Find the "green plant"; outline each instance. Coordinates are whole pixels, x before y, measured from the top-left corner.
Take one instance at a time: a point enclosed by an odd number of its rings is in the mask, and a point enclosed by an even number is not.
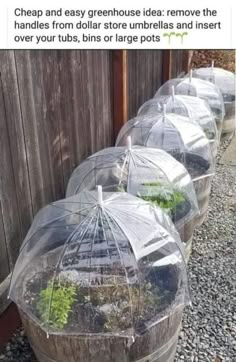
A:
[[[61,329],[67,324],[70,311],[75,300],[76,292],[76,287],[73,285],[68,285],[56,282],[49,281],[47,288],[40,291],[39,300],[37,303],[36,308],[42,321],[44,325],[48,325],[52,327],[57,329]]]
[[[158,206],[163,209],[167,212],[173,212],[178,204],[182,203],[185,201],[185,197],[183,193],[170,185],[166,185],[162,184],[159,182],[154,182],[152,183],[144,183],[141,185],[146,186],[145,193],[145,195],[138,194],[137,196],[141,198],[146,201],[150,202],[155,205]]]
[[[168,44],[172,43],[171,42],[171,38],[174,34],[175,36],[175,32],[171,32],[169,33],[165,33],[164,32],[163,37],[168,37]]]
[[[185,36],[189,35],[188,34],[188,32],[185,32],[181,33],[177,33],[176,34],[175,33],[176,37],[180,37],[181,39],[181,44],[183,44],[184,35]]]
[[[119,184],[117,187],[117,191],[120,192],[126,192],[124,186]]]

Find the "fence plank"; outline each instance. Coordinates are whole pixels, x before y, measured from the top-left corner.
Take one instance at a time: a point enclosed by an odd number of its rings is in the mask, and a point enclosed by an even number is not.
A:
[[[175,57],[174,52],[171,50],[163,50],[162,59],[162,83],[164,83],[168,80],[171,79],[173,66],[173,57]]]
[[[132,50],[127,52],[128,60],[127,70],[128,72],[128,117],[130,118],[135,116],[140,106],[147,100],[153,97],[155,93],[161,84],[162,80],[162,51],[158,50]]]
[[[60,169],[61,155],[61,150],[59,128],[58,118],[60,117],[60,93],[61,91],[58,79],[58,71],[56,51],[41,51],[37,52],[27,51],[16,51],[16,63],[18,75],[19,88],[22,110],[23,121],[25,130],[26,144],[32,200],[34,214],[43,206],[47,203],[57,198],[62,198],[64,191],[64,186],[62,174]]]
[[[2,222],[1,233],[5,235],[0,239],[1,247],[3,253],[5,248],[9,250],[9,261],[11,268],[12,268],[17,257],[19,248],[19,241],[21,238],[21,229],[18,210],[16,188],[13,170],[12,159],[12,154],[10,144],[8,126],[6,116],[5,107],[2,89],[2,81],[0,84],[0,148],[1,152],[0,163],[0,168],[1,172],[0,183],[1,218]],[[9,271],[8,266],[5,275],[6,276]],[[6,249],[5,254],[6,256]]]
[[[108,51],[71,51],[69,52],[60,52],[59,59],[60,67],[63,71],[60,72],[60,81],[63,91],[62,107],[64,111],[63,116],[60,122],[60,131],[63,136],[63,142],[66,146],[64,151],[62,152],[66,160],[63,164],[63,169],[65,184],[67,184],[70,174],[77,165],[90,154],[98,150],[111,144],[112,140],[112,128],[111,115],[112,103],[110,98],[111,92],[111,84],[110,55]],[[68,69],[67,74],[63,69]]]
[[[9,274],[5,276],[3,281],[1,282],[0,283],[0,321],[1,319],[1,315],[9,306],[11,302],[11,300],[7,298],[8,296],[10,284],[11,278],[11,274]],[[1,347],[1,335],[0,337],[0,349]],[[0,331],[0,336],[1,334],[1,329]],[[1,325],[1,321],[0,323]]]
[[[1,79],[3,88],[4,104],[6,116],[6,121],[8,125],[9,139],[12,158],[12,163],[15,186],[15,189],[21,229],[21,236],[24,238],[32,220],[32,203],[30,189],[30,185],[28,177],[28,168],[25,142],[26,144],[21,112],[21,106],[19,96],[18,82],[15,64],[14,51],[0,51],[0,63]]]
[[[175,78],[184,75],[188,70],[189,55],[189,51],[185,50],[176,50],[171,52],[173,53],[172,60],[172,64],[170,78]]]
[[[113,102],[114,106],[113,110],[114,114],[114,132],[116,138],[120,129],[127,120],[128,116],[128,104],[127,93],[127,50],[115,50],[113,53],[112,66],[113,64]]]
[[[6,242],[6,239],[4,227],[2,214],[2,210],[1,201],[0,203],[0,284],[6,278],[10,271],[10,269],[8,257]]]

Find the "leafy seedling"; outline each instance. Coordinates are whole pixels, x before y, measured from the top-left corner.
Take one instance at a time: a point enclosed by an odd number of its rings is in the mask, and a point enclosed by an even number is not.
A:
[[[39,300],[36,306],[36,308],[42,321],[44,325],[48,325],[56,329],[61,329],[67,324],[69,315],[71,311],[73,303],[75,302],[76,291],[76,287],[73,285],[67,285],[55,282],[50,281],[45,289],[41,290]]]
[[[185,201],[185,197],[183,193],[181,191],[177,190],[169,185],[164,185],[159,182],[154,182],[152,183],[144,183],[143,186],[146,186],[145,195],[138,194],[137,196],[141,198],[146,201],[150,202],[156,206],[158,206],[164,210],[165,211],[172,214],[175,212],[176,208],[177,205],[182,203]]]

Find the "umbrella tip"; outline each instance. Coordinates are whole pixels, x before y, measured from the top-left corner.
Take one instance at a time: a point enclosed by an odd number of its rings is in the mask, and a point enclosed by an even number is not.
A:
[[[175,93],[175,89],[173,85],[171,88],[171,94],[174,99]]]
[[[101,206],[102,208],[103,204],[103,195],[102,186],[100,185],[97,186],[98,198],[98,202],[99,206]]]
[[[189,81],[191,84],[192,81],[193,71],[194,70],[190,69],[189,77]]]
[[[164,102],[163,107],[163,115],[165,118],[166,114],[166,104]]]
[[[127,139],[127,145],[129,152],[132,148],[132,141],[131,136],[128,136]]]

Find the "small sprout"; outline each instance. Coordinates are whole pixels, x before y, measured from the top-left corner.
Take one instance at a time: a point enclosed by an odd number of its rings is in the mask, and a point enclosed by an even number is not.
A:
[[[123,185],[118,185],[117,187],[117,191],[120,192],[125,192],[125,189]]]
[[[176,33],[176,37],[180,37],[181,39],[181,44],[183,44],[184,35],[185,36],[189,35],[188,34],[188,32],[185,32],[181,33]]]
[[[165,33],[164,32],[163,37],[168,37],[168,44],[172,43],[171,42],[171,38],[174,34],[175,36],[175,32],[171,32],[169,33]]]

